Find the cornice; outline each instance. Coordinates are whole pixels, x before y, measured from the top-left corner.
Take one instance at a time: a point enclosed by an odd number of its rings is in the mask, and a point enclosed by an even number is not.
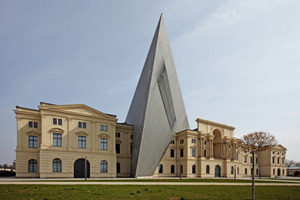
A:
[[[220,127],[226,128],[232,130],[236,129],[235,128],[235,127],[219,123],[207,120],[201,119],[202,118],[197,118],[196,121],[198,123],[202,123],[215,126]]]

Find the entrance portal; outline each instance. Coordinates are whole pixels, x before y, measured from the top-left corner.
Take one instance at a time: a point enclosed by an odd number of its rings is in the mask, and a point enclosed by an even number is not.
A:
[[[74,166],[74,178],[85,178],[85,159],[79,159],[75,161]],[[88,161],[89,160],[86,160],[87,174],[87,178],[91,177],[90,176],[90,165]]]
[[[281,175],[280,170],[279,168],[277,171],[277,175],[280,176]]]
[[[221,169],[219,165],[218,164],[215,168],[215,177],[221,177]]]

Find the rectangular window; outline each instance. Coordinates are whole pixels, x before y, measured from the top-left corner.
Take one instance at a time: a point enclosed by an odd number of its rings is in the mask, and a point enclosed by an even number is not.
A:
[[[132,145],[130,145],[130,153],[132,156]]]
[[[38,122],[29,121],[28,126],[31,128],[38,128]]]
[[[239,156],[238,157],[238,153],[236,153],[236,160],[238,160]]]
[[[101,138],[100,147],[101,150],[107,150],[107,139],[105,138]]]
[[[115,134],[116,138],[120,138],[120,133],[118,132]]]
[[[192,157],[196,157],[196,149],[194,148],[192,148]]]
[[[275,164],[275,158],[273,156],[272,161],[272,163]]]
[[[53,134],[53,146],[56,146],[61,147],[62,145],[62,134],[54,133]]]
[[[184,149],[180,149],[180,157],[184,157]]]
[[[204,150],[204,157],[206,157],[206,150]]]
[[[31,129],[33,126],[33,122],[31,121],[30,120],[28,125]]]
[[[244,163],[247,163],[247,157],[245,155],[244,159]]]
[[[104,131],[104,125],[101,125],[100,128],[101,131]]]
[[[258,158],[256,158],[256,164],[258,164]]]
[[[86,136],[78,136],[78,148],[86,148]]]
[[[280,164],[280,158],[277,158],[277,164]]]
[[[172,157],[173,159],[174,155],[174,149],[170,149],[170,157]]]
[[[83,122],[83,128],[86,128],[86,122]]]
[[[131,134],[130,137],[130,139],[133,139],[133,134]]]
[[[182,139],[181,141],[180,139],[180,144],[183,144],[184,143],[184,139]]]
[[[284,160],[286,159],[282,158],[282,164],[284,164]]]
[[[116,144],[116,153],[119,154],[120,154],[120,144]]]
[[[36,136],[29,135],[29,148],[37,148],[38,144],[38,137]]]
[[[54,118],[53,119],[53,124],[56,125],[62,125],[62,119]]]
[[[82,122],[78,122],[78,128],[82,128]]]
[[[34,128],[38,128],[38,123],[36,122],[34,122]]]
[[[196,139],[192,139],[192,143],[196,143]]]

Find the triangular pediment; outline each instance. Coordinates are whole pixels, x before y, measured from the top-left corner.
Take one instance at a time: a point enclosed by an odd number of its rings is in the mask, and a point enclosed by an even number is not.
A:
[[[105,119],[110,120],[116,120],[116,116],[114,115],[107,114],[90,107],[84,104],[69,104],[67,105],[43,105],[39,106],[40,111],[41,110],[45,110],[59,112],[71,114],[84,116],[89,117],[93,117]]]

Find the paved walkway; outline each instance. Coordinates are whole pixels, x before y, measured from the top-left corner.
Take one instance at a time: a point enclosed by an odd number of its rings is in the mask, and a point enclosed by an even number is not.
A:
[[[144,181],[146,182],[134,181],[127,181],[130,180],[137,180],[135,179],[87,179],[90,180],[94,180],[92,181],[77,181],[80,180],[85,180],[83,179],[75,179],[77,180],[71,179],[27,179],[7,178],[1,178],[0,181],[0,185],[56,185],[234,185],[249,186],[252,184],[250,183],[228,183],[206,182],[150,182]],[[299,186],[300,188],[300,181],[284,180],[284,182],[289,182],[287,183],[282,183],[282,182],[278,180],[278,183],[255,183],[256,186]],[[259,180],[268,181],[276,181],[274,180],[265,180],[261,179]]]

